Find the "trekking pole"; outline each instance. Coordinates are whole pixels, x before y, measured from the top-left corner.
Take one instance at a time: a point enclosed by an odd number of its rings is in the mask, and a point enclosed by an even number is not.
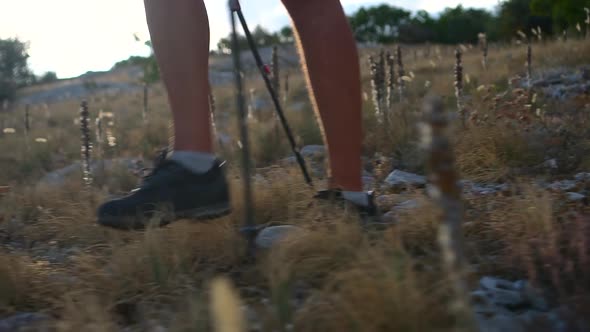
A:
[[[230,5],[231,11],[236,13],[239,19],[248,43],[263,79],[272,99],[278,116],[289,141],[292,150],[300,167],[304,177],[308,185],[312,186],[312,180],[307,169],[305,161],[296,145],[292,132],[288,124],[277,94],[269,77],[269,73],[261,58],[260,54],[248,27],[238,0],[230,0]],[[234,15],[232,13],[232,19],[234,19]]]
[[[235,9],[240,4],[235,0],[229,0],[230,15],[232,28],[232,51],[234,67],[239,128],[240,130],[242,153],[242,173],[244,189],[244,193],[245,219],[244,226],[240,231],[246,236],[248,243],[248,255],[250,258],[254,257],[255,251],[255,238],[257,231],[254,221],[253,212],[253,207],[252,190],[250,174],[250,160],[249,143],[245,110],[243,89],[240,52],[236,27],[235,17],[234,13]]]

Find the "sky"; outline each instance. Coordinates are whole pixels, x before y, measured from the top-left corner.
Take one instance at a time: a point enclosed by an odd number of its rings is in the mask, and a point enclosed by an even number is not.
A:
[[[9,38],[16,37],[29,43],[29,65],[37,75],[53,70],[61,78],[77,76],[88,71],[100,71],[110,69],[115,62],[126,59],[131,55],[147,55],[150,49],[133,38],[135,33],[143,40],[148,40],[149,36],[142,0],[0,0],[0,38]],[[357,0],[340,0],[347,13],[351,13],[362,6],[386,3],[413,11],[424,9],[434,14],[448,7],[453,7],[459,4],[468,7],[493,9],[499,0],[385,0],[379,1]],[[273,31],[289,23],[287,14],[279,0],[241,0],[242,7],[250,28],[258,24]],[[211,34],[211,48],[215,48],[218,40],[229,33],[229,19],[225,0],[204,0],[208,11]]]

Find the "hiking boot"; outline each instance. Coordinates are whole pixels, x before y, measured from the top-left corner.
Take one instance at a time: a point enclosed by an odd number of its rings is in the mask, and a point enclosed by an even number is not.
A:
[[[329,189],[317,192],[314,198],[333,202],[337,204],[347,204],[351,205],[356,208],[360,216],[363,221],[368,221],[368,219],[372,219],[378,217],[378,211],[377,207],[375,203],[374,192],[370,191],[366,193],[367,197],[366,202],[367,200],[367,205],[360,205],[345,198],[342,191],[338,189]]]
[[[190,219],[205,220],[223,216],[230,213],[229,191],[222,162],[216,161],[211,169],[204,173],[196,173],[184,167],[175,161],[168,159],[163,156],[157,161],[153,170],[145,176],[140,186],[125,197],[109,201],[98,208],[98,224],[123,230],[142,229],[149,225],[163,226],[179,219]]]

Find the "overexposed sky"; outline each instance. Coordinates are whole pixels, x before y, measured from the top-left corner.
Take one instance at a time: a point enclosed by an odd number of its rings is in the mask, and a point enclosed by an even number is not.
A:
[[[37,75],[49,71],[55,71],[60,78],[76,76],[89,71],[107,70],[116,62],[127,58],[131,55],[146,55],[149,50],[141,43],[135,41],[133,36],[136,32],[142,39],[149,39],[142,0],[0,0],[0,38],[18,37],[22,40],[30,43],[30,56],[29,63]],[[459,4],[469,7],[483,7],[492,10],[499,0],[386,0],[378,1],[356,0],[341,0],[345,9],[349,14],[361,6],[386,3],[412,10],[424,9],[435,14],[446,7],[453,7]],[[243,11],[251,28],[259,23],[273,31],[289,23],[287,14],[279,0],[242,0]],[[220,38],[226,36],[229,31],[229,14],[227,13],[225,0],[204,0],[207,6],[211,28],[211,47],[214,48]]]

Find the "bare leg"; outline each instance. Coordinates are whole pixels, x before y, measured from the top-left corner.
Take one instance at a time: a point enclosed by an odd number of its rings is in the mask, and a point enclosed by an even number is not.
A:
[[[175,134],[174,151],[189,151],[209,153],[213,152],[208,94],[209,94],[208,70],[209,48],[209,27],[206,9],[202,0],[144,0],[146,12],[151,38],[163,80],[167,89],[174,120],[174,130]]]
[[[361,170],[362,128],[361,126],[362,116],[361,112],[362,104],[358,53],[353,35],[339,0],[282,0],[294,23],[298,44],[303,56],[303,64],[306,71],[312,102],[322,121],[323,132],[329,151],[331,175],[331,187],[351,191],[362,191]]]

